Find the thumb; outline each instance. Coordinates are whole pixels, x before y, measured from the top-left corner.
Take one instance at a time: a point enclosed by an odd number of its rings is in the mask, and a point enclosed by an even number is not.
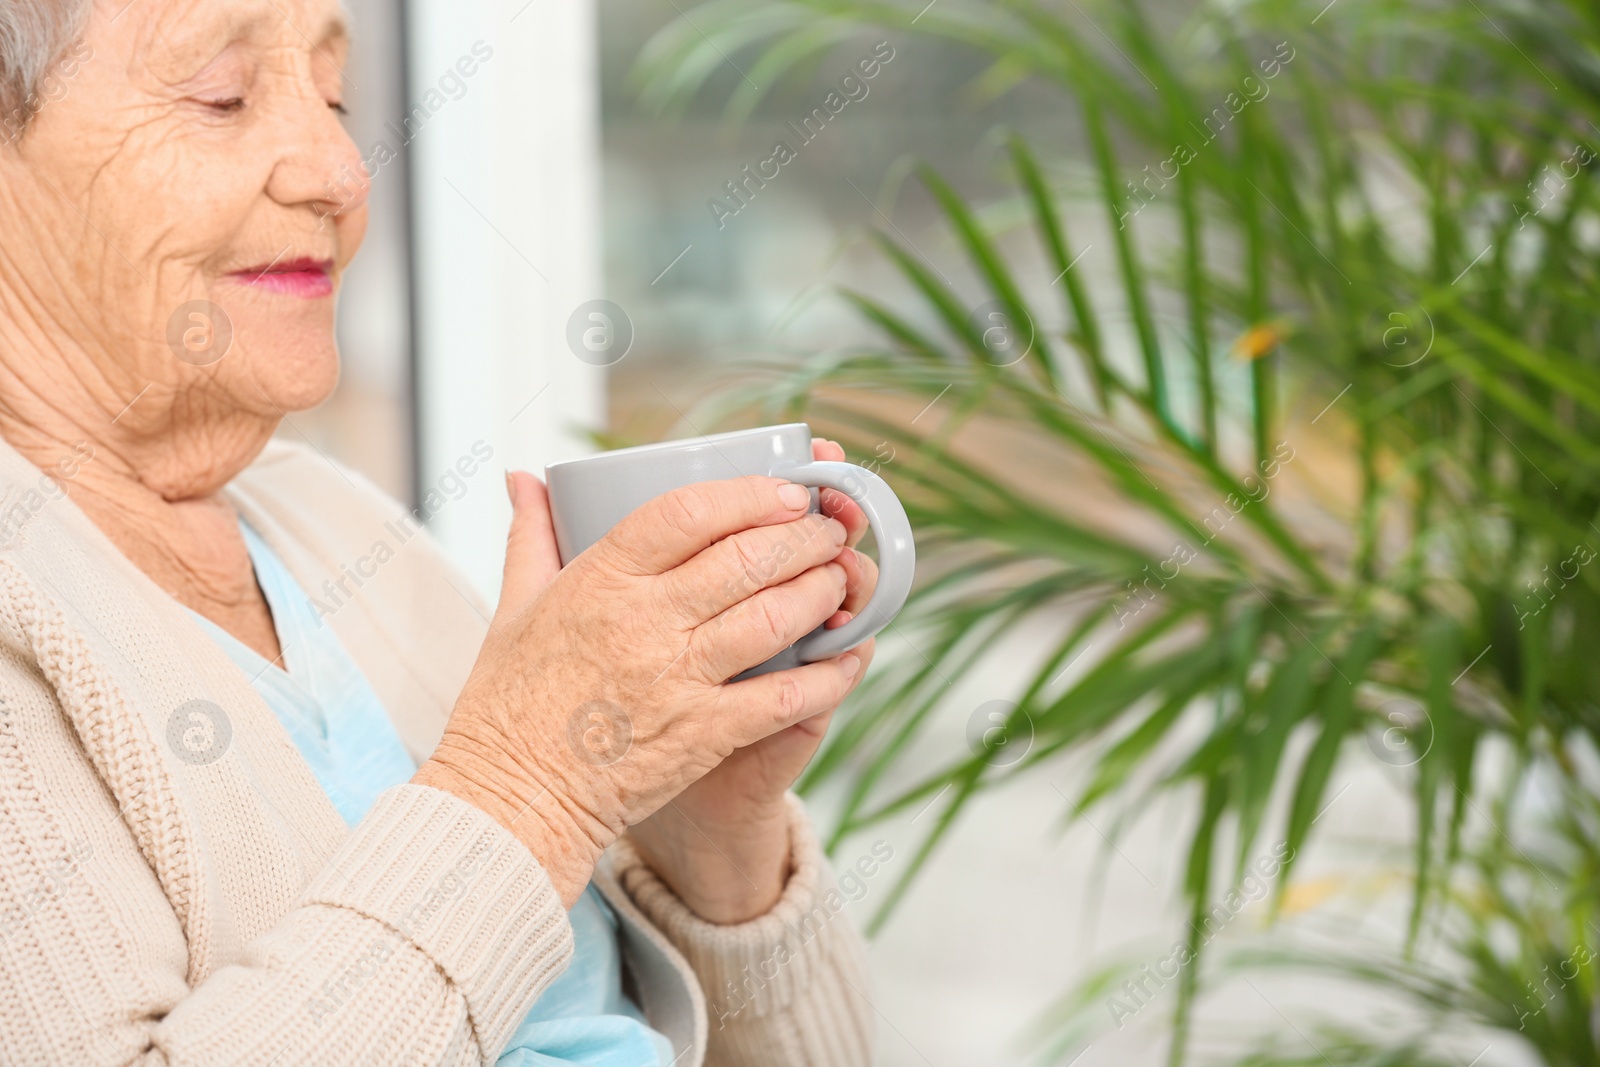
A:
[[[506,475],[507,492],[512,504],[513,515],[507,541],[507,550],[500,601],[500,610],[518,611],[537,596],[554,578],[561,568],[551,517],[546,487],[537,477],[525,471],[507,470]]]

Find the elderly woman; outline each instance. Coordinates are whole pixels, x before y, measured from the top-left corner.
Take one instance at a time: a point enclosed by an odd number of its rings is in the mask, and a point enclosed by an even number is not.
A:
[[[818,624],[838,625],[870,594],[876,571],[850,548],[865,520],[841,500],[812,515],[803,488],[767,477],[706,484],[655,499],[563,570],[557,565],[544,487],[527,472],[507,474],[513,513],[500,603],[491,618],[425,535],[412,538],[331,615],[309,597],[409,518],[402,507],[311,451],[269,441],[285,412],[314,406],[335,387],[334,293],[364,233],[363,197],[348,195],[359,157],[338,120],[346,28],[333,0],[0,0],[0,438],[0,1043],[6,1063],[381,1064],[861,1064],[870,1060],[864,960],[804,814],[787,792],[872,650],[729,684]],[[232,329],[225,357],[193,359],[187,331],[217,328],[219,307]],[[760,582],[746,560],[787,561]],[[631,729],[625,751],[606,731]]]

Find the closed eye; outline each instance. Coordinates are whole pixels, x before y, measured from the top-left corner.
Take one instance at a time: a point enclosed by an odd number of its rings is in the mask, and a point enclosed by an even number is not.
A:
[[[244,97],[232,97],[223,100],[201,101],[208,107],[220,113],[225,114],[235,113],[243,109],[245,102]]]

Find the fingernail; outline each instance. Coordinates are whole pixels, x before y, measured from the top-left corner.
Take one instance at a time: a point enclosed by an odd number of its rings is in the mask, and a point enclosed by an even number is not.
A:
[[[806,487],[793,483],[785,483],[778,488],[778,496],[781,503],[790,510],[796,510],[810,506],[810,492]]]
[[[847,531],[843,524],[833,518],[827,520],[829,527],[829,531],[835,544],[842,545],[845,541],[847,537]]]
[[[840,657],[839,664],[844,675],[848,679],[853,677],[858,671],[860,667],[860,660],[857,656],[846,653]]]
[[[516,501],[515,485],[511,470],[507,469],[504,473],[506,491],[508,499],[514,508]]]

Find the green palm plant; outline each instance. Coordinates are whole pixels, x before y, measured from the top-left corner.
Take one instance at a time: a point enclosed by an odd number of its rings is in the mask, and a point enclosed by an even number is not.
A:
[[[1490,837],[1465,857],[1460,884],[1440,896],[1440,942],[1449,950],[1427,963],[1405,958],[1381,959],[1264,949],[1235,953],[1225,970],[1237,973],[1273,968],[1300,968],[1333,975],[1393,993],[1415,1010],[1416,1030],[1396,1040],[1329,1026],[1317,1046],[1337,1062],[1376,1064],[1401,1047],[1418,1051],[1417,1062],[1428,1062],[1429,1035],[1461,1033],[1465,1027],[1487,1036],[1487,1046],[1524,1046],[1550,1067],[1583,1067],[1600,1061],[1596,1008],[1600,984],[1600,901],[1597,805],[1591,789],[1568,788],[1562,798],[1565,811],[1515,845],[1508,838]],[[1298,1059],[1263,1049],[1237,1061],[1236,1067],[1286,1067]]]
[[[1366,733],[1377,756],[1408,767],[1416,799],[1413,938],[1448,886],[1474,799],[1497,788],[1477,771],[1485,738],[1544,753],[1570,775],[1572,740],[1595,737],[1600,676],[1600,567],[1600,338],[1588,309],[1594,281],[1594,166],[1600,129],[1600,15],[1577,0],[1484,0],[1465,11],[1370,0],[1198,7],[1166,31],[1141,4],[712,0],[661,34],[641,57],[636,86],[660,110],[680,108],[728,55],[755,56],[727,108],[735,119],[755,111],[760,91],[870,25],[942,40],[988,59],[968,93],[979,104],[1026,82],[1056,87],[1081,122],[1082,145],[1010,135],[1003,155],[1011,196],[977,211],[932,168],[918,172],[977,286],[959,289],[902,238],[872,236],[917,298],[905,308],[863,292],[842,292],[878,337],[846,352],[789,364],[764,396],[773,407],[840,427],[857,454],[893,457],[883,470],[903,491],[931,570],[900,624],[915,650],[871,678],[804,780],[844,779],[848,796],[833,840],[930,803],[938,812],[874,922],[883,922],[976,794],[1085,749],[1099,757],[1067,816],[1184,789],[1197,799],[1183,882],[1193,932],[1214,894],[1241,874],[1269,825],[1282,824],[1280,890],[1324,806],[1339,761],[1372,757],[1351,739]],[[976,745],[921,773],[906,760],[954,678],[1017,636],[1053,624],[1059,638],[1014,694],[1014,710]],[[1136,544],[1046,490],[996,473],[962,447],[963,433],[995,422],[1119,497],[1128,515],[1161,532]],[[1349,461],[1355,492],[1320,509],[1285,505],[1280,486],[1315,482],[1304,460],[1331,441]],[[1181,1060],[1200,966],[1185,969],[1171,1051]],[[881,415],[884,392],[940,412],[926,423]],[[1097,211],[1092,264],[1077,228]]]
[[[1451,884],[1438,894],[1431,916],[1430,950],[1424,955],[1353,950],[1346,945],[1348,920],[1307,913],[1289,927],[1222,949],[1216,986],[1286,971],[1353,983],[1405,1009],[1381,1021],[1308,1020],[1293,1033],[1260,1037],[1245,1052],[1218,1060],[1232,1067],[1309,1067],[1313,1064],[1425,1067],[1481,1062],[1489,1049],[1523,1048],[1550,1067],[1583,1067],[1600,1061],[1600,831],[1600,808],[1592,782],[1572,781],[1544,753],[1521,767],[1493,815],[1497,825],[1519,828],[1516,837],[1489,833],[1464,852]],[[1138,980],[1137,961],[1108,964],[1057,1002],[1042,1018],[1037,1037],[1049,1056],[1072,1050],[1108,1026],[1106,1006],[1128,979]],[[1518,814],[1513,799],[1537,798],[1552,811],[1542,815]]]

